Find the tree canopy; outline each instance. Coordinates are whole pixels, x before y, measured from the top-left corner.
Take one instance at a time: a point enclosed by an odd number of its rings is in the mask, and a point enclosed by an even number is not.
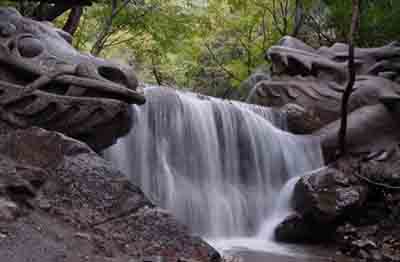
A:
[[[41,20],[53,21],[56,25],[73,34],[75,47],[83,51],[109,58],[118,59],[134,65],[142,80],[146,82],[168,85],[189,89],[215,96],[243,98],[248,91],[242,83],[255,72],[268,72],[268,63],[263,59],[267,49],[285,35],[292,35],[300,38],[309,44],[317,46],[339,41],[346,42],[351,18],[351,0],[151,0],[43,1],[0,1],[0,5],[13,5],[25,15]],[[396,39],[400,30],[397,26],[399,20],[400,2],[391,0],[363,0],[360,11],[360,26],[355,39],[355,45],[362,46],[382,45]]]

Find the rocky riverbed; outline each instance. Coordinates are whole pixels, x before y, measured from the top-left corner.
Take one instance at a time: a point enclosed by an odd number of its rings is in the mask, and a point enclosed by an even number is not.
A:
[[[400,178],[399,174],[400,168],[400,157],[399,148],[395,147],[384,151],[380,153],[355,155],[341,159],[327,168],[318,171],[313,174],[304,177],[296,184],[293,200],[295,212],[284,220],[278,227],[275,233],[279,240],[287,242],[298,242],[325,243],[335,248],[337,252],[346,256],[364,261],[400,261],[400,228],[399,224],[400,218]]]

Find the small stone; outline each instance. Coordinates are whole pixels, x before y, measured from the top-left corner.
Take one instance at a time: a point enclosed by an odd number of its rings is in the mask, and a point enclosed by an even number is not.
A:
[[[382,256],[379,251],[375,250],[372,250],[370,251],[372,259],[375,261],[382,261]]]
[[[0,199],[0,221],[11,221],[17,218],[20,212],[18,207],[14,202],[4,199]]]
[[[370,258],[369,257],[368,251],[367,253],[365,250],[361,249],[359,252],[359,256],[364,259]]]
[[[166,261],[165,257],[159,256],[149,256],[151,257],[146,257],[142,259],[142,262],[164,262]]]
[[[377,244],[372,241],[368,239],[359,239],[361,240],[356,240],[352,242],[352,246],[353,245],[359,248],[377,248]]]
[[[91,236],[89,234],[81,232],[77,232],[79,233],[75,233],[74,236],[78,238],[89,240],[91,239]]]
[[[348,234],[357,232],[357,229],[352,225],[347,223],[343,226],[338,227],[337,231],[340,233],[344,233]]]
[[[51,208],[51,204],[48,202],[50,201],[42,200],[39,203],[39,208],[45,211],[49,211]]]

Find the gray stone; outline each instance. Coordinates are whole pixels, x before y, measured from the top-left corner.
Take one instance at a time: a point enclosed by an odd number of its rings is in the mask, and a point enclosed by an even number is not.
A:
[[[88,55],[81,54],[70,45],[67,33],[50,25],[21,16],[15,9],[0,7],[0,126],[0,133],[5,133],[10,130],[35,126],[61,132],[85,142],[96,150],[101,150],[114,143],[117,138],[127,133],[131,126],[131,114],[129,104],[143,104],[145,100],[141,89],[131,68]]]
[[[312,134],[320,137],[326,158],[329,162],[333,157],[337,149],[337,135],[340,124],[342,95],[347,82],[348,45],[339,43],[329,47],[322,47],[315,49],[292,37],[287,36],[269,49],[266,55],[272,65],[271,78],[259,82],[250,99],[255,104],[276,107],[287,113],[289,122],[289,130],[296,133],[305,134]],[[347,135],[348,149],[352,152],[378,151],[386,147],[400,142],[400,125],[398,120],[400,109],[400,95],[398,54],[400,50],[398,41],[384,46],[373,48],[355,48],[356,65],[356,79],[353,92],[348,103],[348,110],[349,114]],[[287,106],[294,103],[300,107]],[[370,139],[370,134],[374,134],[374,139]]]
[[[340,218],[348,216],[362,207],[366,200],[368,192],[368,187],[359,185],[351,185],[345,174],[333,168],[323,168],[301,178],[295,186],[294,195],[294,209],[306,218],[322,224],[331,224],[335,222]]]

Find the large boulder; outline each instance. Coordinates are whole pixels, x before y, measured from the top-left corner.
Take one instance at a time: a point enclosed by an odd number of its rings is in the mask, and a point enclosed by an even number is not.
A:
[[[293,206],[295,213],[289,216],[282,221],[275,230],[275,236],[278,241],[293,243],[306,242],[318,242],[331,239],[338,225],[346,219],[355,214],[363,206],[367,199],[368,193],[368,186],[360,184],[356,178],[345,174],[338,170],[330,167],[326,167],[308,174],[299,179],[295,186],[293,198]]]
[[[289,243],[300,243],[305,242],[316,241],[324,238],[326,236],[323,234],[316,234],[316,229],[315,225],[304,219],[302,215],[298,213],[294,213],[285,218],[276,228],[274,234],[277,241]]]
[[[84,144],[58,133],[46,131],[38,127],[11,133],[0,140],[0,204],[0,257],[2,261],[15,262],[29,261],[34,262],[72,261],[77,262],[82,261],[119,262],[151,256],[163,256],[168,261],[177,261],[177,259],[192,259],[198,261],[220,261],[219,254],[201,239],[190,235],[187,229],[173,218],[171,214],[154,206],[146,197],[138,187],[129,182],[127,178]]]
[[[301,214],[307,219],[323,224],[334,224],[340,219],[349,216],[361,208],[367,199],[368,193],[368,186],[357,184],[353,184],[351,180],[348,176],[336,169],[327,167],[318,170],[308,175],[303,176],[298,182],[295,187],[293,200],[295,210]]]

